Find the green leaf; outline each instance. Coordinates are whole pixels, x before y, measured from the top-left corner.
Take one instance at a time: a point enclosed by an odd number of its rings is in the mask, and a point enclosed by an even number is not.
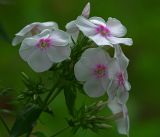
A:
[[[11,130],[11,134],[10,137],[17,137],[27,133],[31,131],[35,124],[42,111],[38,106],[33,104],[31,107],[31,105],[24,108],[20,114],[20,116],[19,114]]]
[[[70,89],[66,87],[64,90],[65,99],[68,110],[70,114],[70,115],[74,116],[75,104],[77,93],[76,95],[76,90],[71,88],[72,89]]]
[[[43,133],[39,131],[36,132],[31,135],[33,135],[37,137],[45,137],[47,136]]]

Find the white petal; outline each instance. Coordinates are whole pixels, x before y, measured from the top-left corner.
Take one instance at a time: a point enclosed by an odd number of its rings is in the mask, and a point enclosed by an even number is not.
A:
[[[120,118],[116,120],[118,131],[121,135],[122,134],[128,135],[129,133],[129,120],[128,113],[126,105],[123,105],[118,102],[117,98],[113,99],[115,100],[109,100],[108,102],[108,106],[111,110],[113,114],[119,113],[121,112],[123,113],[123,117]]]
[[[79,29],[85,34],[83,35],[89,36],[94,35],[98,32],[96,32],[96,28],[97,26],[93,23],[89,21],[89,20],[82,16],[79,16],[76,21],[76,24]]]
[[[129,92],[123,87],[119,87],[116,92],[117,92],[117,98],[118,98],[120,103],[125,104],[127,101],[129,97]]]
[[[84,64],[90,68],[94,68],[96,66],[94,65],[100,64],[104,64],[108,65],[111,61],[111,59],[108,53],[103,50],[104,49],[98,48],[90,48],[86,50],[85,50],[82,55],[81,58],[81,59],[84,63]]]
[[[103,95],[104,95],[105,91],[106,93],[106,89],[104,89],[104,87],[101,82],[101,80],[93,79],[89,79],[89,81],[88,79],[84,85],[84,90],[88,96],[93,97],[99,97]]]
[[[72,39],[76,42],[78,38],[79,32],[79,30],[75,23],[75,21],[73,21],[69,22],[66,26],[67,32],[71,35]]]
[[[47,54],[48,56],[51,61],[57,63],[63,61],[67,59],[69,59],[69,58],[71,51],[71,50],[69,46],[52,46],[47,49]]]
[[[53,41],[53,45],[56,46],[64,46],[68,45],[69,41],[69,35],[65,32],[60,30],[56,30],[54,31],[50,34],[50,38],[51,37]]]
[[[89,20],[93,23],[97,25],[101,25],[106,26],[106,23],[104,19],[100,17],[91,17]]]
[[[50,68],[52,67],[53,62],[51,61],[50,60],[47,55],[45,51],[42,50],[37,48],[37,50],[32,53],[29,57],[28,59],[28,63],[33,70],[37,72],[42,72],[46,71]]]
[[[113,100],[116,95],[118,87],[118,85],[114,82],[116,81],[112,80],[107,90],[108,95],[110,100]]]
[[[126,34],[127,30],[121,23],[120,21],[114,18],[110,18],[112,17],[108,18],[107,25],[109,27],[109,31],[110,30],[112,35],[118,37],[122,37]]]
[[[131,38],[121,38],[111,37],[107,37],[108,40],[113,44],[122,44],[130,46],[134,43],[133,42]]]
[[[24,38],[23,36],[15,36],[15,37],[12,42],[12,45],[15,46],[22,42]]]
[[[92,73],[88,66],[86,66],[82,60],[80,60],[75,64],[74,68],[74,72],[75,76],[78,81],[85,81],[89,78],[91,77],[91,73]]]
[[[82,16],[88,18],[90,14],[90,3],[88,2],[84,8],[82,12]]]
[[[19,48],[19,53],[22,59],[26,61],[28,61],[29,56],[33,53],[36,49],[37,40],[33,38],[26,38],[22,43],[20,49]]]
[[[118,62],[121,69],[124,70],[128,67],[129,61],[130,60],[126,57],[121,48],[120,45],[114,45],[115,51],[114,56],[117,60],[117,62]]]
[[[57,30],[58,28],[58,24],[55,22],[44,22],[40,24],[39,27],[41,30],[48,29],[54,30],[52,29]]]
[[[107,38],[105,37],[100,34],[95,34],[97,35],[89,36],[90,40],[91,38],[97,45],[101,46],[108,45],[112,46],[112,45],[109,40],[105,39]]]

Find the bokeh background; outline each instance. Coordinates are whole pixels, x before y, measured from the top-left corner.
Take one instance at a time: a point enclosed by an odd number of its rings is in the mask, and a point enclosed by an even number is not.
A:
[[[132,89],[130,92],[130,98],[127,105],[129,110],[131,128],[130,126],[130,137],[160,137],[160,83],[160,18],[160,0],[90,0],[91,4],[91,16],[100,16],[107,20],[108,17],[114,17],[122,21],[122,22],[128,29],[127,37],[132,37],[134,41],[134,45],[130,47],[123,46],[124,51],[130,60],[130,65],[128,69],[129,79],[132,85]],[[0,35],[0,83],[6,87],[10,87],[17,90],[12,94],[14,95],[18,94],[23,87],[20,76],[20,72],[25,72],[33,77],[37,75],[31,70],[25,62],[20,59],[18,52],[18,47],[12,47],[10,42],[5,41],[13,38],[15,33],[18,32],[21,28],[30,23],[38,21],[42,22],[49,21],[56,21],[59,25],[61,29],[64,29],[65,24],[71,20],[74,20],[81,12],[84,6],[89,0],[0,0],[0,30],[4,35]],[[64,100],[63,95],[60,95],[55,102],[54,108],[56,113],[55,118],[49,117],[45,114],[41,116],[41,124],[38,125],[38,129],[45,132],[46,135],[50,135],[65,126],[66,108],[64,104]],[[75,137],[117,137],[123,136],[117,133],[116,126],[113,126],[113,129],[107,130],[102,132],[98,135],[88,131],[80,131]],[[0,125],[0,137],[8,137],[8,136],[1,122]],[[58,137],[70,137],[69,132],[66,132]],[[5,119],[12,124],[13,119],[6,115]],[[5,99],[0,98],[2,100],[7,101]]]

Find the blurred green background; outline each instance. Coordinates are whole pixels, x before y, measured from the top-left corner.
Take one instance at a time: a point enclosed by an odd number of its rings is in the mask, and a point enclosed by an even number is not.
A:
[[[130,98],[128,104],[130,119],[130,137],[160,137],[160,92],[159,88],[160,76],[160,37],[160,0],[90,0],[91,4],[91,16],[100,16],[107,20],[108,17],[114,17],[120,20],[128,29],[128,33],[126,37],[131,37],[134,41],[134,45],[131,47],[122,46],[126,54],[130,58],[129,75],[129,80],[132,85],[132,89],[130,92]],[[89,1],[85,0],[0,0],[0,29],[5,29],[10,39],[12,39],[17,32],[27,24],[38,21],[42,22],[49,21],[56,21],[59,25],[61,29],[64,29],[65,24],[70,21],[75,19],[81,12],[84,6]],[[15,88],[19,92],[23,88],[23,84],[21,83],[20,72],[23,71],[32,76],[37,76],[19,56],[18,51],[18,47],[12,47],[10,43],[5,42],[1,36],[0,38],[0,83],[7,87]],[[38,128],[45,132],[46,135],[50,135],[65,126],[66,108],[64,104],[64,99],[62,95],[60,95],[55,102],[54,108],[56,113],[54,118],[49,117],[45,114],[41,116],[41,122],[44,124],[39,124]],[[74,137],[122,137],[117,132],[115,125],[114,128],[109,130],[104,131],[97,135],[89,131],[81,131]],[[0,137],[7,137],[7,133],[0,122]],[[70,137],[69,132],[65,133],[58,137]]]

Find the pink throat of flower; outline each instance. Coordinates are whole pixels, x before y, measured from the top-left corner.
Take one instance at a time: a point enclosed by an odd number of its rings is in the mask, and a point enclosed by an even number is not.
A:
[[[46,49],[50,47],[51,45],[52,40],[49,38],[41,38],[38,42],[36,46],[41,49]]]
[[[106,36],[110,35],[110,31],[106,26],[100,25],[96,28],[96,32],[101,34],[102,36]]]
[[[107,69],[106,65],[102,64],[97,64],[95,68],[94,69],[93,73],[96,77],[97,78],[102,78],[106,76],[106,69]]]
[[[120,86],[124,86],[125,78],[124,77],[124,73],[123,72],[119,72],[117,75],[117,79],[119,87]]]

